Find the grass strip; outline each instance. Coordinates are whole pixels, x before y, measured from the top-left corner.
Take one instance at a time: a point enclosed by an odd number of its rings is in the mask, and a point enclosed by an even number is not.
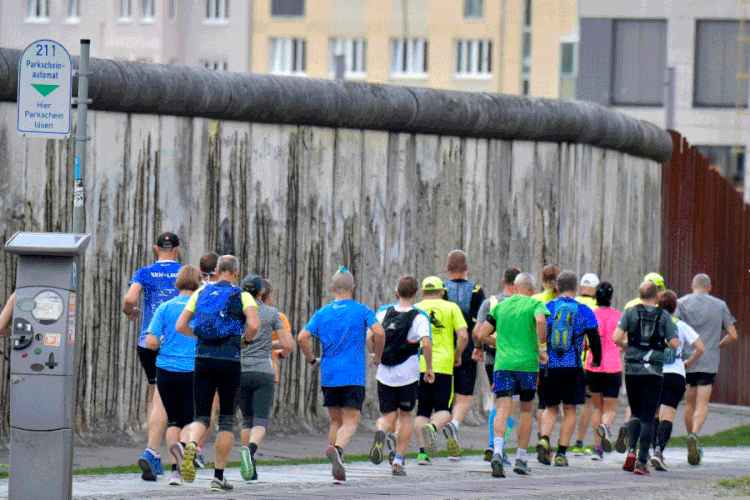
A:
[[[717,483],[724,488],[732,490],[733,494],[738,495],[750,495],[750,476],[745,476],[747,477],[743,477],[721,480]]]

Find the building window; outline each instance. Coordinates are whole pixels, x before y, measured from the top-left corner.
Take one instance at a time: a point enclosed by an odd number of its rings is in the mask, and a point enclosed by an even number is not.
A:
[[[210,70],[223,71],[228,71],[228,62],[225,60],[201,60],[201,65],[205,68]]]
[[[288,17],[299,17],[304,16],[304,0],[271,0],[271,16]]]
[[[521,93],[528,96],[530,89],[531,65],[532,60],[531,56],[532,40],[533,0],[524,0],[524,6],[523,21],[521,46],[522,50],[521,59]]]
[[[707,159],[710,167],[718,172],[723,176],[731,183],[735,185],[743,184],[744,177],[745,147],[719,146],[695,146],[698,151]]]
[[[34,20],[49,20],[49,0],[27,0],[27,19]]]
[[[492,40],[465,39],[455,41],[455,76],[460,77],[490,77],[492,74]]]
[[[736,21],[698,21],[696,33],[695,81],[694,100],[695,106],[709,106],[720,107],[739,106],[746,107],[748,99],[747,80],[743,80],[738,89],[738,73],[746,75],[748,71],[748,52],[744,50],[744,61],[738,61],[738,49],[740,37],[748,37],[750,31],[746,25],[744,35],[740,33],[740,23]]]
[[[119,0],[119,19],[131,19],[131,0]]]
[[[575,99],[577,69],[577,43],[573,42],[562,42],[560,45],[560,58],[559,93],[560,99]]]
[[[612,82],[612,104],[619,105],[646,106],[660,106],[663,102],[663,85],[666,63],[666,21],[652,20],[615,20],[613,30],[613,46],[614,50]]]
[[[464,0],[464,18],[471,18],[475,19],[483,17],[483,0]]]
[[[153,20],[155,17],[155,11],[154,0],[141,0],[141,18],[144,20]]]
[[[208,21],[226,21],[229,17],[229,0],[205,0],[205,19]]]
[[[366,78],[366,40],[362,39],[342,38],[330,39],[329,48],[329,77],[336,77],[336,60],[337,56],[343,56],[344,60],[344,77],[349,78]]]
[[[404,38],[391,40],[391,75],[399,77],[425,77],[428,72],[428,43],[426,39]]]
[[[68,21],[78,21],[80,14],[80,0],[67,0],[67,17]]]
[[[291,75],[304,76],[306,71],[306,40],[299,38],[270,38],[269,72],[273,74],[282,75]]]

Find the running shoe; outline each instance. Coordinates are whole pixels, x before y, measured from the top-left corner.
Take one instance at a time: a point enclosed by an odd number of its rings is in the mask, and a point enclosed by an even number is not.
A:
[[[624,425],[619,428],[618,435],[615,445],[615,450],[620,453],[624,453],[627,451],[628,441],[628,431],[627,426]]]
[[[251,452],[247,446],[243,446],[239,448],[239,453],[241,461],[240,471],[242,479],[246,481],[246,482],[252,480],[253,475],[254,471],[254,465],[252,459]]]
[[[650,473],[647,464],[644,463],[639,460],[637,461],[636,461],[634,465],[633,472],[638,475],[643,475],[647,476],[651,474]]]
[[[493,477],[498,477],[502,478],[505,477],[503,466],[503,462],[501,454],[495,453],[492,458],[491,465],[492,472],[491,473]]]
[[[346,477],[344,465],[340,454],[335,446],[329,446],[326,450],[326,456],[332,464],[332,474],[335,482],[342,483],[346,481]]]
[[[633,472],[636,461],[636,455],[633,453],[629,453],[626,458],[626,460],[623,466],[623,471]]]
[[[515,464],[513,470],[516,473],[520,475],[528,475],[530,474],[530,470],[528,466],[527,462],[524,461],[520,459],[516,459]]]
[[[611,441],[611,433],[609,427],[604,424],[601,424],[596,427],[596,431],[597,435],[601,438],[601,445],[603,452],[610,453],[613,449]]]
[[[429,455],[426,453],[422,453],[420,452],[417,457],[418,463],[420,465],[430,465],[431,463]]]
[[[392,467],[392,475],[395,476],[405,476],[407,475],[403,465],[399,464],[393,464]]]
[[[554,459],[554,465],[557,466],[562,466],[566,467],[570,465],[566,456],[561,454],[557,454]]]
[[[542,438],[539,442],[537,446],[537,458],[539,462],[545,465],[550,465],[551,462],[550,457],[550,445],[548,439]]]
[[[595,449],[592,454],[592,461],[599,461],[603,460],[603,454],[602,450],[598,449]]]
[[[461,457],[461,447],[458,440],[457,430],[453,423],[450,422],[443,427],[443,433],[446,438],[446,446],[449,453],[449,457]]]
[[[183,460],[179,470],[182,477],[186,482],[191,483],[195,480],[195,467],[194,460],[196,453],[196,445],[191,442],[185,445],[183,455]]]
[[[210,490],[216,492],[225,492],[233,490],[233,486],[229,483],[225,477],[220,480],[218,478],[214,477],[211,482]]]
[[[573,456],[582,456],[584,453],[584,448],[580,446],[576,445],[572,446],[569,450],[571,452]]]
[[[168,484],[170,485],[174,485],[178,486],[183,484],[183,480],[181,475],[180,474],[179,470],[172,470],[170,478]]]
[[[207,462],[204,456],[201,451],[197,451],[196,454],[194,461],[195,465],[195,467],[200,468],[205,468],[207,466]]]
[[[374,442],[369,453],[369,456],[372,463],[377,465],[381,463],[383,459],[383,448],[386,439],[386,435],[384,431],[378,430],[375,434],[374,438]]]
[[[502,454],[502,460],[504,465],[510,466],[511,464],[510,460],[508,458],[506,453],[504,451]]]
[[[653,466],[655,470],[662,471],[668,471],[667,467],[664,461],[662,453],[658,452],[654,452],[650,460],[651,465]]]
[[[491,462],[493,454],[494,454],[494,449],[493,447],[489,447],[485,449],[484,454],[484,461],[489,462]]]
[[[701,459],[701,453],[698,444],[698,440],[697,436],[692,432],[687,438],[687,459],[689,464],[695,466],[700,465]]]
[[[158,475],[164,475],[164,471],[161,460],[161,457],[157,457],[156,460],[156,471]]]
[[[395,434],[391,433],[386,433],[386,444],[389,450],[388,457],[389,464],[392,465],[395,459],[397,446],[397,438]]]
[[[174,463],[175,463],[178,471],[181,467],[183,460],[184,446],[179,442],[178,442],[169,447],[169,451]]]
[[[435,427],[433,425],[428,423],[423,426],[421,430],[424,440],[426,444],[425,449],[427,454],[431,457],[436,457],[438,452]]]
[[[138,461],[138,465],[142,471],[142,479],[148,481],[156,481],[156,477],[158,474],[157,463],[157,459],[148,451],[144,451],[141,457]]]

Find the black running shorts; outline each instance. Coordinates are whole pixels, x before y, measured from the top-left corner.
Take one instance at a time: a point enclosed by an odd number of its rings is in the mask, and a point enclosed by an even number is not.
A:
[[[378,392],[380,411],[381,414],[391,413],[399,409],[405,412],[410,412],[416,407],[417,395],[419,380],[403,386],[388,386],[378,381]]]
[[[696,372],[686,374],[686,383],[692,387],[701,386],[706,386],[713,385],[715,380],[716,374],[714,373]]]
[[[559,405],[561,402],[566,405],[577,405],[584,404],[586,399],[586,384],[583,370],[577,367],[575,368],[552,368],[540,370],[540,385],[538,389],[540,399],[546,407],[553,407]]]
[[[168,419],[168,427],[177,427],[182,428],[193,422],[194,418],[194,402],[193,371],[187,372],[174,372],[162,369],[157,367],[157,385],[161,399],[165,408]]]
[[[137,352],[138,356],[147,378],[149,384],[156,384],[156,359],[159,353],[158,349],[155,351],[141,346],[137,346]]]
[[[663,383],[660,404],[676,409],[683,398],[686,388],[686,379],[681,374],[673,373],[665,373],[663,376]]]
[[[622,373],[608,373],[587,371],[586,376],[588,387],[591,393],[598,393],[607,398],[618,398],[622,382]]]
[[[453,383],[453,379],[452,375],[435,373],[435,382],[430,384],[424,381],[424,373],[421,373],[418,391],[418,400],[417,415],[429,418],[433,412],[446,411],[450,411],[450,406],[452,398]]]
[[[361,411],[365,397],[365,386],[350,385],[348,386],[327,387],[321,386],[324,397],[324,401],[323,406],[330,407],[352,408]]]
[[[464,360],[460,366],[454,368],[453,376],[454,386],[454,393],[461,395],[471,396],[473,395],[477,374],[477,363],[472,360],[466,361]]]

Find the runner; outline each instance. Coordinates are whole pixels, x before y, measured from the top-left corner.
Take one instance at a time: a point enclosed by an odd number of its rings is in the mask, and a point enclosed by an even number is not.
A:
[[[443,283],[446,291],[445,295],[446,299],[457,304],[461,310],[467,325],[467,332],[473,331],[477,318],[478,311],[485,298],[484,292],[479,285],[471,281],[467,281],[468,264],[466,254],[461,250],[454,250],[449,253],[446,268],[450,279]],[[477,358],[482,355],[481,348],[475,352],[473,337],[468,335],[468,343],[462,354],[461,364],[454,368],[453,376],[454,390],[452,413],[452,420],[442,429],[446,439],[457,439],[458,430],[471,406],[477,374],[477,362],[472,358]],[[448,460],[458,460],[460,456],[451,454]]]
[[[664,351],[666,347],[676,349],[679,344],[676,328],[668,313],[657,306],[657,287],[652,281],[646,281],[639,286],[641,303],[625,310],[613,335],[614,343],[625,349],[625,381],[632,417],[628,423],[630,449],[622,469],[641,475],[648,475],[648,453],[653,437],[654,416],[660,404],[662,384],[662,367],[666,358]],[[640,446],[637,459],[635,450],[640,437]]]
[[[481,328],[491,310],[499,303],[515,294],[515,287],[514,283],[516,278],[520,273],[519,269],[514,267],[510,267],[505,270],[501,284],[503,289],[502,293],[496,295],[484,300],[477,314],[477,321],[472,331],[472,336],[476,339]],[[491,387],[494,383],[495,348],[488,343],[480,342],[477,341],[476,345],[481,347],[485,370]],[[490,462],[494,453],[494,419],[496,415],[496,409],[493,405],[489,415],[488,423],[489,437],[488,445],[485,451],[484,460]],[[512,398],[512,404],[508,421],[508,430],[506,431],[505,442],[506,442],[514,423],[513,416],[515,413],[515,404],[518,398],[518,394],[514,394]],[[510,466],[510,464],[503,451],[503,463]]]
[[[588,428],[591,423],[594,409],[592,401],[592,397],[587,384],[586,391],[586,400],[579,415],[577,440],[571,451],[575,456],[592,454],[592,449],[584,445],[584,441]],[[580,295],[575,298],[576,301],[589,307],[594,312],[597,308],[597,304],[595,295],[596,291],[596,287],[599,283],[598,277],[592,273],[585,273],[581,279],[579,290]],[[582,359],[584,362],[589,351],[588,343],[584,340]]]
[[[174,233],[166,232],[159,235],[153,248],[158,260],[149,266],[138,269],[130,281],[128,291],[124,298],[123,311],[131,322],[140,316],[142,320],[137,348],[137,352],[148,381],[147,408],[148,445],[138,461],[145,460],[160,474],[164,474],[161,462],[160,446],[167,424],[167,415],[156,385],[156,360],[158,353],[147,348],[145,341],[150,322],[157,307],[163,303],[177,296],[179,291],[174,287],[178,272],[182,266],[176,261],[179,253],[179,239]],[[137,306],[142,291],[144,295],[142,312]],[[149,480],[144,474],[143,479]]]
[[[221,492],[230,491],[234,488],[223,475],[234,440],[233,429],[235,418],[235,397],[240,383],[241,371],[240,362],[241,338],[250,343],[258,331],[260,325],[255,302],[251,295],[234,286],[239,276],[239,263],[236,257],[229,255],[219,257],[217,268],[218,280],[215,284],[201,288],[192,295],[177,322],[177,331],[191,337],[197,337],[194,380],[195,419],[189,428],[180,471],[184,481],[193,482],[195,475],[194,460],[197,450],[196,442],[205,432],[210,420],[212,399],[217,389],[219,393],[219,429],[215,443],[215,463],[214,476],[211,483],[211,490]]]
[[[558,298],[559,294],[557,288],[557,277],[560,272],[560,268],[553,264],[547,264],[542,269],[541,277],[542,285],[544,290],[531,297],[540,301],[545,304]],[[537,405],[537,422],[539,429],[536,438],[541,439],[542,435],[541,430],[543,419],[543,413],[545,407],[538,390]]]
[[[292,351],[294,343],[291,335],[285,330],[278,311],[274,308],[263,303],[264,294],[267,299],[270,288],[264,289],[262,279],[254,274],[249,274],[242,280],[241,289],[253,296],[258,306],[257,312],[260,323],[259,331],[250,343],[244,343],[241,355],[241,376],[238,405],[244,415],[241,424],[241,447],[239,451],[241,462],[240,472],[243,479],[247,482],[257,481],[258,475],[255,463],[255,455],[265,436],[274,394],[275,372],[272,356],[273,331],[279,332],[280,344],[283,350]]]
[[[685,397],[685,408],[684,419],[687,432],[688,462],[692,465],[700,465],[701,453],[698,442],[698,437],[708,414],[708,405],[719,365],[721,348],[726,347],[737,340],[738,334],[734,325],[735,320],[724,301],[710,295],[712,286],[710,278],[705,274],[696,274],[692,282],[692,293],[679,299],[675,316],[688,324],[698,333],[706,351],[686,372],[687,387]],[[722,339],[721,335],[724,330],[728,333]],[[687,354],[692,352],[689,348]]]
[[[566,452],[576,424],[576,406],[585,403],[585,380],[581,357],[584,336],[588,338],[593,357],[592,366],[597,367],[601,361],[601,346],[596,318],[589,307],[574,300],[578,286],[577,276],[571,271],[563,271],[558,275],[557,286],[561,297],[546,304],[551,314],[547,319],[548,328],[549,362],[540,369],[539,396],[545,407],[541,429],[542,436],[537,447],[537,458],[542,464],[550,465],[550,445],[549,438],[555,425],[561,401],[563,405],[563,416],[558,447],[554,462],[556,466],[568,466]]]
[[[478,335],[479,341],[496,344],[496,353],[493,391],[496,397],[495,403],[496,415],[494,422],[494,451],[491,463],[492,477],[504,477],[502,454],[505,440],[506,424],[513,404],[511,398],[516,393],[520,394],[521,405],[521,422],[518,428],[518,450],[513,472],[524,475],[530,473],[526,452],[531,432],[531,419],[532,403],[535,393],[539,364],[548,362],[546,338],[546,318],[549,314],[547,308],[539,301],[530,297],[534,292],[535,280],[529,273],[520,273],[514,281],[517,294],[501,302],[492,309]],[[492,338],[492,332],[496,330],[496,339]]]
[[[286,358],[290,353],[294,351],[294,340],[291,333],[291,326],[287,318],[283,313],[279,312],[279,316],[283,326],[283,330],[278,332],[274,331],[272,337],[274,372],[275,370],[275,382],[279,383],[279,368],[278,366],[279,360]],[[261,300],[263,304],[272,307],[276,307],[275,302],[272,285],[268,280],[263,279],[263,290],[261,296]],[[289,336],[292,340],[291,346],[284,345],[279,338],[280,334]]]
[[[324,406],[328,408],[330,421],[329,434],[329,445],[326,450],[326,457],[331,461],[334,483],[342,483],[346,481],[343,453],[355,434],[365,396],[366,368],[366,337],[368,327],[373,331],[374,366],[380,365],[385,341],[385,332],[369,308],[353,300],[354,277],[345,267],[341,267],[333,276],[330,289],[334,296],[333,302],[317,311],[298,337],[298,342],[301,352],[315,370],[319,365],[321,372],[321,384],[324,397]],[[320,339],[322,350],[322,356],[320,362],[314,357],[309,341],[311,335]]]
[[[602,359],[599,367],[592,366],[593,360],[593,354],[589,353],[586,360],[586,377],[594,409],[592,423],[596,445],[592,458],[594,460],[602,460],[604,452],[608,453],[612,451],[611,434],[610,427],[613,423],[616,416],[619,393],[622,381],[622,364],[619,347],[613,343],[612,336],[621,316],[619,311],[611,307],[612,298],[614,293],[613,286],[608,282],[599,282],[595,290],[596,303],[597,307],[593,312],[597,320],[602,349]]]
[[[208,252],[201,256],[199,263],[199,265],[202,277],[202,284],[205,285],[211,283],[217,282],[216,269],[218,263],[219,255],[214,252]]]
[[[660,403],[659,416],[659,423],[655,431],[656,441],[651,459],[651,463],[656,470],[663,471],[667,470],[663,455],[664,450],[671,436],[676,410],[685,393],[686,385],[686,369],[691,367],[704,352],[704,346],[695,330],[682,320],[675,320],[680,344],[676,350],[665,350],[667,358],[663,367],[663,385]],[[658,293],[658,305],[673,316],[677,306],[677,296],[672,290],[666,290]],[[683,352],[688,344],[694,348],[689,358],[683,362]]]
[[[656,285],[659,291],[666,290],[665,280],[661,274],[655,272],[651,272],[644,276],[643,281],[644,282],[650,281]],[[623,311],[629,308],[642,303],[640,296],[639,296],[626,303]]]
[[[172,455],[173,461],[169,485],[180,485],[184,482],[179,471],[184,443],[180,438],[182,429],[192,422],[194,414],[193,377],[195,362],[195,339],[189,338],[176,332],[175,327],[178,318],[184,309],[192,293],[200,287],[201,273],[195,266],[187,266],[181,267],[174,286],[180,291],[178,296],[163,303],[157,308],[147,330],[146,347],[158,353],[156,360],[157,388],[164,404],[168,420],[166,435],[166,446]],[[156,470],[148,460],[141,458],[138,463],[143,473],[143,479],[156,480]]]
[[[453,389],[453,366],[460,366],[463,352],[468,342],[467,335],[467,326],[460,309],[455,303],[443,300],[444,286],[442,280],[434,275],[424,279],[422,283],[423,300],[414,306],[426,312],[430,319],[433,345],[433,369],[435,373],[434,383],[426,382],[423,375],[418,390],[418,400],[417,417],[414,422],[417,429],[417,440],[419,445],[418,464],[430,465],[430,458],[437,455],[436,433],[451,420],[450,407]],[[461,449],[456,435],[450,429],[446,435],[449,454],[453,456],[460,456]],[[426,373],[425,359],[421,356],[420,365],[420,373]],[[456,346],[454,351],[454,334],[457,338]]]
[[[392,463],[392,475],[405,477],[404,458],[413,430],[413,411],[416,405],[418,384],[420,379],[419,358],[419,345],[421,340],[426,367],[425,382],[434,383],[434,373],[432,367],[432,344],[429,320],[426,315],[413,307],[418,289],[418,283],[414,277],[407,275],[399,279],[395,295],[398,300],[397,304],[377,313],[376,318],[381,324],[386,334],[385,345],[381,362],[377,369],[378,393],[381,417],[376,422],[377,430],[370,453],[370,459],[375,464],[379,464],[383,458],[383,446],[386,440],[386,432],[392,433],[397,431],[397,443]],[[371,330],[368,334],[368,347],[373,350]]]

